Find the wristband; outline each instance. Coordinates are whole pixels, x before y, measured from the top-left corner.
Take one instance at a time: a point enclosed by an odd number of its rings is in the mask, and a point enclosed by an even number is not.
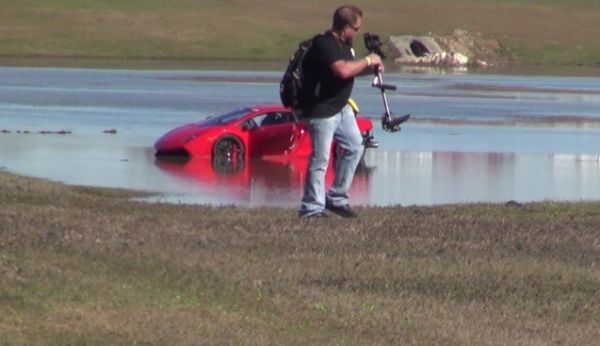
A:
[[[371,61],[370,57],[366,56],[365,58],[367,62],[367,66],[370,67],[371,65]]]

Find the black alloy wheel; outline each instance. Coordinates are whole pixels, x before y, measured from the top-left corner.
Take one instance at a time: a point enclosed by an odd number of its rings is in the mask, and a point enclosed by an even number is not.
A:
[[[213,157],[216,159],[235,162],[243,160],[244,156],[244,148],[240,140],[234,137],[230,136],[225,137],[221,138],[215,143],[213,150]]]

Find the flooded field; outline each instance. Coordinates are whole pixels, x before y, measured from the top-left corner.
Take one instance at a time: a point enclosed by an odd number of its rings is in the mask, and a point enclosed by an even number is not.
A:
[[[212,114],[258,103],[278,103],[278,80],[281,72],[257,71],[211,71],[177,70],[150,71],[49,68],[0,68],[0,168],[20,174],[80,185],[119,187],[156,192],[155,200],[182,203],[234,204],[245,206],[273,205],[294,206],[298,204],[307,160],[283,157],[250,160],[235,167],[220,167],[207,158],[196,158],[183,162],[156,160],[152,146],[155,140],[172,128],[204,118]],[[386,82],[397,85],[399,90],[387,95],[395,114],[411,113],[412,117],[399,134],[381,131],[378,118],[383,111],[379,91],[370,87],[371,78],[359,78],[354,94],[363,114],[373,118],[380,149],[370,149],[352,187],[351,200],[359,205],[428,205],[449,203],[600,199],[600,78],[499,75],[486,74],[394,72],[386,74]]]

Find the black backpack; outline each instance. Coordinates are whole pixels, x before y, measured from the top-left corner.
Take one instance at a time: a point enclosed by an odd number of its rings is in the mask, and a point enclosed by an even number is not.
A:
[[[303,105],[303,95],[304,91],[302,90],[304,82],[303,73],[303,61],[314,41],[320,34],[308,40],[302,41],[295,52],[290,59],[289,63],[280,83],[280,97],[283,105],[295,109],[301,109]]]

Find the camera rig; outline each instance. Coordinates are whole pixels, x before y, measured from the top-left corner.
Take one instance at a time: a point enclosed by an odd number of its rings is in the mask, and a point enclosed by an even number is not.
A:
[[[382,126],[385,131],[394,132],[401,130],[400,125],[405,122],[410,118],[410,114],[407,114],[400,117],[397,117],[390,112],[389,106],[385,92],[387,90],[396,90],[396,85],[384,84],[381,71],[376,70],[375,78],[372,84],[372,87],[380,89],[384,106],[385,112],[382,117]],[[370,53],[374,53],[378,55],[384,60],[386,56],[381,49],[382,45],[378,35],[368,33],[364,33],[364,39],[365,47]]]

